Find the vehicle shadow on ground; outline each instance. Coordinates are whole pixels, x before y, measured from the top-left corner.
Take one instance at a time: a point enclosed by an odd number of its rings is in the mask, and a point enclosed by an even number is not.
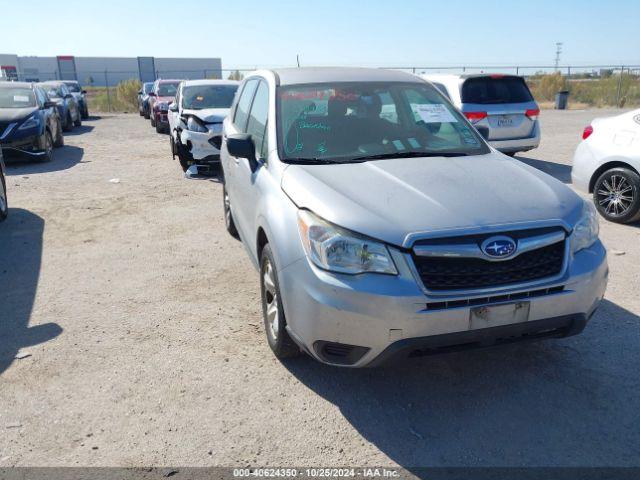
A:
[[[68,169],[73,167],[81,161],[84,155],[84,149],[79,147],[66,145],[60,148],[54,149],[53,159],[48,162],[39,162],[26,158],[19,157],[11,158],[5,158],[5,163],[7,167],[6,176],[12,176],[54,172]]]
[[[91,132],[95,127],[91,125],[84,124],[78,127],[74,127],[74,129],[69,132],[64,133],[64,136],[75,136],[85,134]]]
[[[565,184],[571,184],[571,167],[572,166],[543,160],[535,159],[526,156],[516,155],[514,158],[554,177]]]
[[[53,339],[62,332],[62,328],[54,322],[28,327],[37,289],[41,265],[44,219],[24,209],[11,208],[6,222],[0,225],[0,307],[1,311],[0,328],[0,375],[10,366],[21,348],[33,346]]]
[[[640,317],[606,300],[583,333],[579,336],[408,360],[394,367],[365,370],[354,370],[323,367],[307,357],[285,361],[286,368],[305,385],[339,408],[340,412],[362,436],[395,462],[421,476],[418,467],[481,466],[631,466],[640,464],[638,417],[640,409],[640,372],[637,367],[640,350],[639,334]],[[327,442],[337,445],[328,432]]]

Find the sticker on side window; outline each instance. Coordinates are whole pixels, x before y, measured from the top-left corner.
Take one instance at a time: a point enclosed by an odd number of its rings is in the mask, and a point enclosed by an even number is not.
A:
[[[29,102],[29,98],[28,96],[20,95],[14,95],[14,102],[22,102],[24,103]]]
[[[457,123],[456,119],[444,104],[422,104],[413,106],[415,113],[426,123]]]

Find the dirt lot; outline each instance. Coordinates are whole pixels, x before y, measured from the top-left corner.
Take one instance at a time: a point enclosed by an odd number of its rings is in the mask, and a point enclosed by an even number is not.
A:
[[[88,121],[66,139],[67,144],[50,164],[13,163],[8,166],[9,220],[0,227],[0,466],[139,466],[150,465],[299,466],[316,465],[443,466],[498,465],[595,466],[640,464],[640,294],[640,228],[602,223],[602,236],[610,251],[611,280],[605,303],[582,335],[574,338],[413,360],[394,368],[355,371],[325,367],[305,357],[282,364],[272,356],[265,341],[259,304],[259,281],[240,243],[227,236],[223,225],[220,184],[210,180],[185,180],[169,153],[168,137],[158,134],[138,115],[105,115]],[[568,183],[569,163],[583,127],[594,117],[614,111],[543,111],[543,146],[519,158]]]

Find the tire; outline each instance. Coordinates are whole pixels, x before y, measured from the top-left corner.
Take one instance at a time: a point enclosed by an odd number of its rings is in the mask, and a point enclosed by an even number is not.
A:
[[[141,108],[139,108],[139,114],[140,116],[144,116],[144,110]]]
[[[169,135],[170,143],[170,148],[173,161],[174,159],[175,161],[176,151],[175,142],[172,134]]]
[[[73,122],[69,111],[67,111],[67,114],[65,118],[65,122],[62,128],[64,132],[68,132],[72,131],[73,127]]]
[[[239,235],[236,227],[230,207],[230,200],[223,182],[223,206],[225,225],[227,231],[234,239],[239,239]]]
[[[54,148],[59,148],[64,146],[64,138],[61,125],[59,121],[58,124],[58,129],[56,133],[56,138],[53,144]]]
[[[85,120],[89,118],[88,106],[85,104],[83,108],[81,110],[81,119]]]
[[[76,120],[74,122],[74,127],[81,127],[82,125],[82,121],[81,114],[82,113],[78,112],[78,116]]]
[[[150,119],[151,127],[156,127],[156,124],[155,119],[153,115],[150,115]]]
[[[144,118],[148,120],[150,119],[150,115],[149,110],[148,108],[144,108],[144,112],[143,114]]]
[[[160,124],[158,124],[157,121],[155,125],[156,133],[162,134],[165,133],[165,127]]]
[[[53,159],[53,139],[51,133],[47,130],[45,134],[45,155],[38,157],[38,161],[42,163],[49,162]]]
[[[603,173],[595,182],[593,192],[593,199],[597,210],[604,218],[612,222],[619,223],[630,223],[640,219],[640,176],[632,170],[625,168],[613,168]]]
[[[4,176],[0,176],[0,222],[4,221],[8,215],[8,205],[6,189],[6,182]]]
[[[286,330],[287,323],[282,305],[281,296],[277,274],[277,270],[272,252],[269,244],[266,244],[262,250],[260,260],[261,297],[264,323],[268,343],[275,356],[279,359],[292,358],[300,355],[301,352],[299,348],[291,338]]]

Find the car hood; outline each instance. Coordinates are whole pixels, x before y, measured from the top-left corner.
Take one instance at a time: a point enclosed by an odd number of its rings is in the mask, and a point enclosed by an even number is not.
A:
[[[5,122],[10,122],[23,119],[30,115],[37,110],[37,107],[27,107],[25,108],[0,108],[0,121]]]
[[[229,108],[211,108],[209,109],[184,109],[183,112],[184,115],[191,115],[195,116],[208,123],[215,123],[222,122],[229,113]]]
[[[175,97],[171,96],[161,96],[159,97],[155,97],[158,102],[162,102],[169,103],[173,102],[175,99]]]
[[[579,219],[583,206],[581,198],[561,182],[534,168],[501,154],[493,152],[483,156],[406,158],[337,165],[289,165],[283,173],[282,188],[298,207],[309,209],[328,221],[349,229],[398,246],[411,246],[413,236],[445,236],[456,230],[471,232],[503,230],[507,228],[559,224],[571,226]]]

